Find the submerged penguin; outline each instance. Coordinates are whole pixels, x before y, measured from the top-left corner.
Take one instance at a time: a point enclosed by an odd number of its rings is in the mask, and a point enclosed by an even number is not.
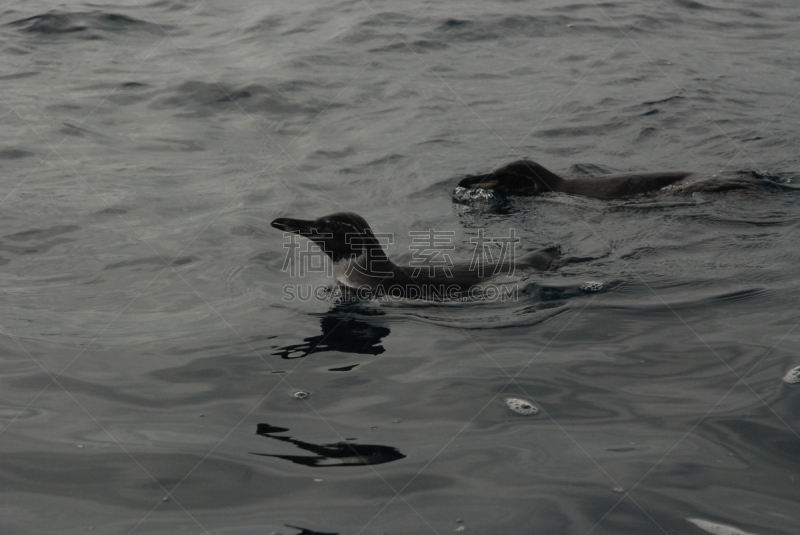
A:
[[[315,220],[280,218],[273,221],[270,225],[279,230],[291,232],[309,238],[325,252],[333,262],[335,278],[342,284],[370,296],[387,295],[392,297],[429,299],[456,298],[498,275],[520,269],[548,270],[559,255],[559,249],[555,247],[544,248],[515,258],[509,258],[488,270],[474,264],[426,263],[421,267],[395,265],[386,255],[379,241],[365,220],[355,213],[340,212],[324,216]]]
[[[537,195],[550,192],[560,192],[600,199],[617,199],[651,192],[675,185],[675,190],[688,192],[705,191],[719,191],[752,187],[765,177],[755,172],[749,171],[736,171],[724,172],[714,175],[684,172],[636,173],[606,175],[597,177],[564,179],[535,162],[530,160],[518,160],[498,168],[487,174],[466,177],[459,182],[458,187],[469,189],[485,189],[508,195]]]

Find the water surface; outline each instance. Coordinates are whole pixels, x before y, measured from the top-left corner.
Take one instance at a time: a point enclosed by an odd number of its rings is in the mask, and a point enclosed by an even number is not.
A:
[[[796,3],[739,1],[551,2],[120,2],[108,4],[7,1],[0,16],[2,63],[0,102],[0,293],[0,484],[3,533],[451,533],[700,534],[723,527],[761,535],[796,533],[800,443],[799,387],[780,380],[798,361],[797,197],[800,91]],[[454,303],[283,301],[285,238],[268,224],[277,217],[311,218],[344,210],[358,212],[379,232],[394,234],[390,257],[409,261],[409,230],[453,230],[454,260],[470,261],[471,237],[518,232],[522,251],[559,244],[566,260],[555,272],[519,274],[517,300]],[[455,204],[450,195],[458,179],[524,156],[570,177],[629,171],[751,169],[769,172],[771,182],[753,190],[688,195],[666,194],[610,202],[564,196]],[[510,410],[507,397],[527,401],[539,411],[526,417]],[[325,274],[313,274],[303,283],[331,286]]]

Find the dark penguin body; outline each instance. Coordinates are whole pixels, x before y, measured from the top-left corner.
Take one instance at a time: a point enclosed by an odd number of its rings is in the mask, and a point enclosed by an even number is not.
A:
[[[418,269],[394,264],[386,255],[376,237],[365,220],[357,214],[341,212],[328,215],[315,220],[305,220],[278,218],[271,223],[272,227],[304,236],[315,242],[333,260],[335,277],[343,285],[363,291],[370,295],[389,295],[396,297],[426,298],[441,293],[441,289],[445,289],[446,297],[451,298],[495,277],[492,269],[481,272],[466,264],[449,266],[447,273],[440,267],[431,273],[426,269]],[[559,255],[558,247],[551,247],[529,253],[514,259],[513,268],[547,270]],[[507,263],[494,273],[508,272],[511,265]]]
[[[496,169],[488,174],[466,177],[459,182],[458,187],[470,189],[486,189],[507,195],[537,195],[550,192],[560,192],[600,199],[618,199],[656,191],[666,187],[675,185],[675,190],[688,192],[703,191],[718,191],[751,187],[764,177],[754,172],[726,172],[712,176],[695,173],[681,172],[615,174],[588,178],[577,178],[565,179],[548,170],[539,164],[530,160],[519,160]]]

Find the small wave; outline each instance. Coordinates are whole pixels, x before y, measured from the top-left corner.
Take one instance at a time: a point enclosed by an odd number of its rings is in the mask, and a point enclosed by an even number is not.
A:
[[[63,244],[75,242],[77,238],[67,238],[62,235],[67,234],[80,230],[80,227],[75,225],[61,225],[52,227],[46,228],[28,230],[0,237],[0,251],[4,251],[12,254],[22,255],[37,254],[44,253],[55,247]]]
[[[156,256],[153,256],[144,258],[113,263],[106,265],[102,270],[111,270],[123,268],[127,268],[137,270],[158,270],[164,268],[166,259]],[[176,267],[188,264],[199,260],[195,257],[189,256],[172,259],[169,263],[169,266]]]
[[[488,15],[475,20],[447,19],[440,24],[433,35],[446,35],[448,41],[478,41],[512,37],[545,37],[562,34],[567,31],[568,25],[580,22],[587,23],[595,23],[593,19],[582,19],[561,15],[542,16],[532,15]]]
[[[0,149],[0,159],[6,159],[4,160],[13,159],[19,159],[33,156],[33,153],[25,150],[13,148]]]
[[[51,36],[78,35],[84,39],[101,39],[102,35],[95,32],[117,33],[140,30],[157,33],[171,30],[172,26],[158,25],[121,14],[98,12],[69,12],[50,11],[50,12],[13,21],[9,25],[14,26],[26,33]]]
[[[315,115],[328,105],[312,97],[304,97],[299,94],[302,90],[302,83],[297,82],[294,87],[271,88],[256,84],[251,84],[244,87],[236,88],[224,83],[193,81],[187,81],[167,91],[168,95],[155,100],[150,105],[150,109],[165,110],[186,110],[190,116],[205,117],[217,112],[262,112],[288,116],[299,114]],[[337,107],[336,103],[328,106],[328,108]],[[293,98],[286,97],[291,94]]]

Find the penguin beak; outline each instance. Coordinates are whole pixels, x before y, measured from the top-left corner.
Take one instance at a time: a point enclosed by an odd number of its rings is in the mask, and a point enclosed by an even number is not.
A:
[[[472,189],[492,189],[498,184],[498,180],[491,174],[487,174],[485,175],[481,175],[466,177],[459,182],[458,186],[463,188]]]
[[[271,226],[279,230],[300,234],[310,234],[318,231],[313,220],[303,220],[287,218],[279,218],[271,222]]]

